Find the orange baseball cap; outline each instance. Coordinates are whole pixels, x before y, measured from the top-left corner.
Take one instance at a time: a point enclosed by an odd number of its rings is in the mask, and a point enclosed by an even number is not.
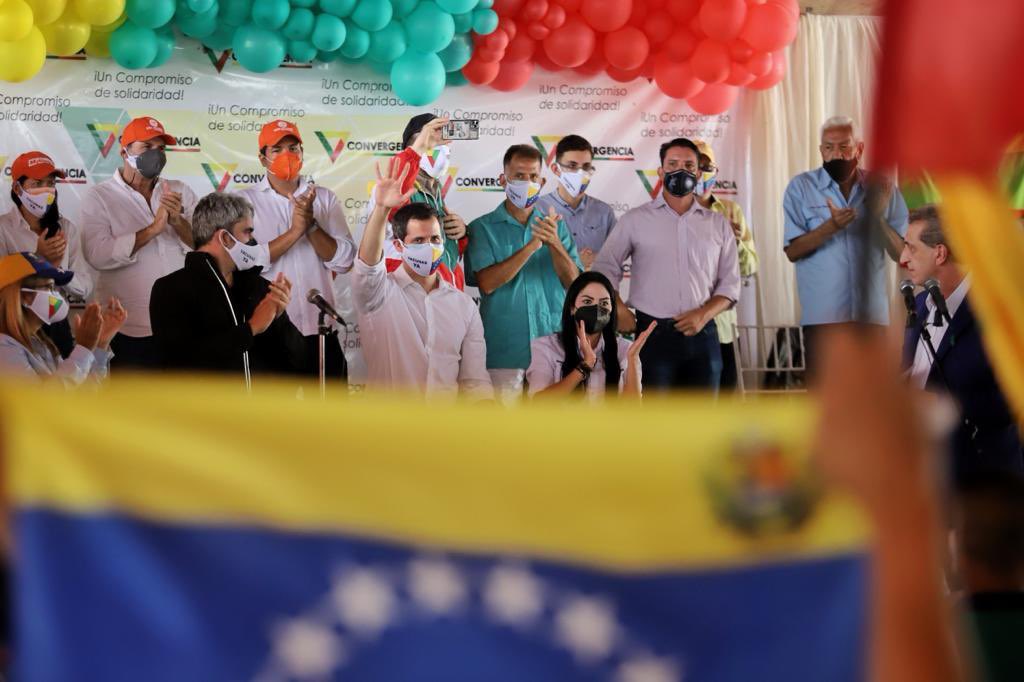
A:
[[[301,142],[303,141],[296,125],[288,121],[278,119],[268,123],[263,126],[259,135],[258,144],[261,150],[265,147],[274,145],[286,136],[293,136]]]
[[[17,183],[20,178],[27,177],[37,180],[42,180],[54,174],[62,178],[66,178],[66,173],[57,168],[49,156],[39,151],[32,151],[19,155],[12,164],[11,169],[12,184]]]
[[[139,117],[131,121],[124,127],[120,138],[122,146],[126,146],[137,141],[147,141],[154,138],[160,137],[169,145],[173,145],[177,144],[176,138],[166,133],[163,125],[156,119],[149,117]]]

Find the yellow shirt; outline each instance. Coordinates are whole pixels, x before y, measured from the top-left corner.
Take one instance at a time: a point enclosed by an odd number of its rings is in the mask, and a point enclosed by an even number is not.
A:
[[[758,258],[752,234],[747,224],[741,207],[737,202],[712,195],[710,209],[721,214],[732,223],[738,224],[741,228],[740,237],[737,238],[737,254],[739,262],[740,277],[752,276],[758,269]],[[724,344],[732,343],[734,339],[733,330],[737,320],[735,306],[717,315],[715,319],[718,330],[720,342]]]

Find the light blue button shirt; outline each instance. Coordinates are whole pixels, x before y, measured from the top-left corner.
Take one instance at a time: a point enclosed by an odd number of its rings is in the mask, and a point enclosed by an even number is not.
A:
[[[481,293],[480,313],[484,327],[488,369],[524,369],[529,366],[531,357],[530,347],[532,339],[559,331],[565,290],[555,270],[549,249],[543,246],[530,257],[513,279],[490,294]],[[469,242],[467,263],[474,273],[506,260],[528,243],[532,236],[531,231],[508,213],[503,202],[495,210],[472,221],[468,227]],[[582,272],[576,247],[565,223],[559,220],[558,231],[561,242]],[[538,214],[536,206],[529,220],[534,220]]]
[[[887,255],[879,240],[864,240],[863,233],[867,228],[865,202],[864,171],[858,170],[858,179],[852,188],[849,200],[844,197],[838,185],[822,167],[795,176],[787,186],[784,197],[784,242],[787,247],[792,241],[818,227],[832,216],[826,200],[841,208],[853,207],[858,215],[853,223],[832,237],[815,252],[795,263],[799,298],[802,310],[801,325],[813,325],[860,321],[883,325],[889,324],[889,315],[886,276]],[[898,189],[894,188],[883,219],[902,236],[906,234],[908,209]],[[865,241],[868,245],[870,279],[863,287],[858,281],[858,264]]]
[[[549,207],[554,209],[563,219],[573,237],[577,250],[590,249],[596,255],[601,249],[616,223],[614,211],[610,205],[594,197],[585,194],[579,206],[575,208],[566,203],[557,190],[541,196],[537,203],[538,210],[546,214]]]

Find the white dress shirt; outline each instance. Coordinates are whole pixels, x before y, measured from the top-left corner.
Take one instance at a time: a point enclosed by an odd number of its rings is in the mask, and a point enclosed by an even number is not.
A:
[[[68,284],[59,289],[87,300],[92,293],[94,284],[93,271],[85,260],[82,250],[81,235],[76,225],[62,216],[59,220],[62,233],[68,243],[60,264],[60,268],[74,272],[74,276]],[[0,257],[21,252],[36,252],[38,244],[39,235],[33,231],[17,206],[10,211],[0,216]]]
[[[911,384],[921,389],[925,388],[933,363],[923,337],[918,340],[913,363],[910,370],[910,376]],[[936,306],[929,295],[926,300],[927,319],[923,321],[930,333],[934,349],[938,350],[949,326],[948,321],[943,321],[941,326],[934,326]],[[946,300],[946,303],[950,318],[954,317],[965,298],[970,286],[969,279],[966,275],[961,282]]]
[[[341,204],[331,190],[317,185],[313,206],[313,217],[319,227],[336,241],[337,249],[333,259],[325,262],[317,255],[308,237],[304,235],[276,261],[261,273],[265,278],[272,281],[280,271],[292,282],[292,295],[287,311],[291,320],[304,336],[317,335],[318,309],[306,300],[309,289],[317,289],[332,306],[336,306],[332,282],[332,272],[345,273],[351,269],[356,250]],[[288,231],[291,223],[292,207],[290,200],[275,191],[265,176],[261,182],[240,192],[252,205],[254,210],[254,235],[259,244],[267,244]],[[307,189],[307,182],[302,179],[294,195],[301,196]]]
[[[562,345],[560,335],[556,333],[534,339],[531,343],[531,363],[525,374],[528,385],[528,393],[531,397],[563,379],[562,369],[565,359],[565,351]],[[585,385],[585,392],[590,400],[600,399],[606,391],[606,374],[603,355],[604,351],[604,339],[602,335],[595,350],[596,360],[595,365]],[[619,384],[619,394],[624,389],[628,364],[628,350],[632,342],[617,336],[617,354],[620,367]],[[638,379],[641,372],[638,359],[637,363]]]
[[[111,178],[94,186],[84,195],[81,205],[81,235],[83,251],[87,262],[98,271],[95,293],[96,300],[105,301],[112,296],[119,298],[127,312],[127,320],[119,332],[130,337],[148,337],[152,335],[149,313],[149,301],[153,283],[158,279],[183,267],[185,254],[190,250],[170,224],[158,235],[133,254],[136,233],[152,224],[164,191],[180,192],[184,218],[190,222],[198,199],[193,191],[181,181],[158,179],[149,202],[122,179],[120,171],[116,171]]]
[[[369,266],[357,257],[353,271],[353,297],[360,315],[360,327],[368,373],[368,386],[376,387],[417,389],[429,395],[454,395],[461,391],[476,399],[493,398],[492,385],[486,367],[486,349],[482,323],[477,306],[471,297],[439,278],[439,285],[429,293],[409,276],[404,265],[387,274],[384,260]]]

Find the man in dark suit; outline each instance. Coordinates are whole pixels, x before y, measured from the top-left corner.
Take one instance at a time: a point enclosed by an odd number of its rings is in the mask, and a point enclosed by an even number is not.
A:
[[[943,233],[939,212],[934,206],[926,206],[911,212],[900,263],[907,269],[914,284],[920,286],[931,277],[938,281],[952,320],[949,325],[937,314],[935,304],[925,292],[916,297],[917,324],[907,329],[903,352],[903,362],[912,384],[923,389],[950,393],[961,410],[961,422],[952,436],[953,475],[956,480],[981,471],[1024,471],[1024,456],[1017,424],[993,374],[969,300],[970,277],[959,268]],[[936,352],[933,360],[922,337],[923,325],[930,333]]]

